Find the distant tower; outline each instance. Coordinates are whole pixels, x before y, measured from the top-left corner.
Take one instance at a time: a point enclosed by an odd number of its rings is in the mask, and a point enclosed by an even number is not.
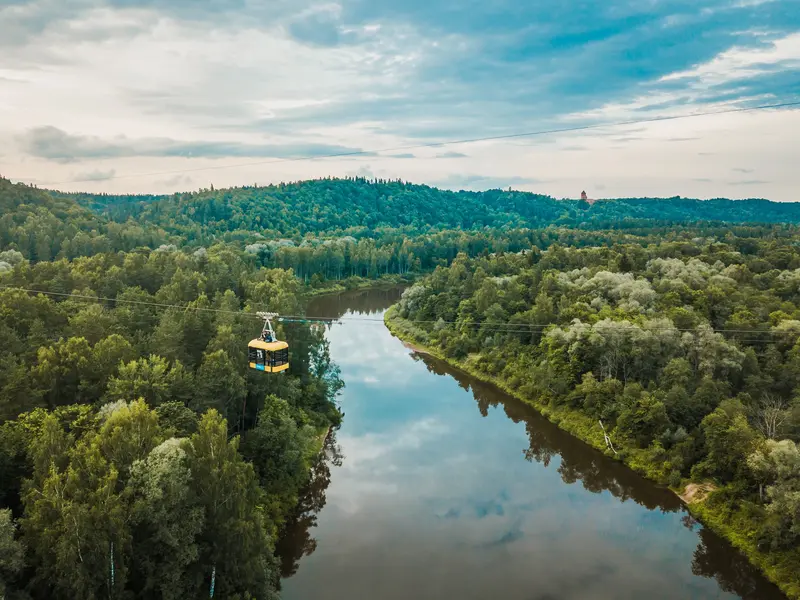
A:
[[[585,191],[584,190],[581,194],[581,200],[586,202],[591,206],[596,202],[596,201],[597,200],[588,198],[588,197]]]

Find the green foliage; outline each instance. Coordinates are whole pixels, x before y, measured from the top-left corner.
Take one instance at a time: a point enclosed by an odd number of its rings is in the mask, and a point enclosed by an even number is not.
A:
[[[242,449],[243,456],[252,463],[260,482],[261,486],[272,499],[271,505],[276,506],[275,512],[269,516],[274,522],[279,521],[287,506],[293,506],[296,502],[295,494],[304,481],[309,467],[305,459],[309,448],[313,442],[314,429],[308,425],[299,427],[287,402],[271,394],[265,399],[264,406],[259,413],[257,425],[246,434]]]
[[[74,258],[80,256],[88,256],[103,252],[132,249],[141,245],[157,245],[167,238],[165,233],[152,227],[143,227],[138,223],[120,224],[110,223],[78,205],[74,200],[46,192],[24,184],[14,184],[0,177],[0,248],[11,248],[0,253],[0,266],[4,263],[13,266],[22,262],[22,258],[35,261],[49,261],[57,257]]]
[[[744,554],[750,561],[758,566],[774,581],[779,583],[781,588],[790,599],[800,597],[800,583],[797,579],[797,574],[800,569],[800,554],[796,547],[786,550],[770,549],[770,543],[762,543],[761,520],[763,511],[750,502],[742,501],[738,494],[729,489],[723,488],[711,494],[707,501],[690,504],[690,511],[701,519],[703,524],[728,540]]]
[[[261,268],[246,252],[218,244],[199,253],[134,247],[156,243],[134,225],[107,224],[77,207],[51,215],[54,231],[78,227],[72,238],[50,236],[48,257],[41,239],[26,247],[19,244],[45,211],[71,203],[28,188],[11,187],[27,199],[0,217],[1,281],[0,296],[0,512],[0,582],[10,599],[28,593],[35,598],[199,597],[207,594],[212,569],[216,567],[218,596],[270,598],[277,583],[272,549],[279,524],[297,501],[298,489],[307,482],[310,430],[337,424],[341,416],[333,401],[342,384],[323,337],[299,323],[290,332],[291,370],[271,386],[290,409],[279,431],[290,432],[286,454],[300,450],[300,461],[277,460],[286,473],[270,470],[263,482],[229,437],[234,431],[244,435],[255,427],[260,406],[264,403],[269,375],[251,373],[246,362],[247,343],[261,328],[253,313],[266,307],[296,314],[303,311],[302,285],[290,270]],[[104,298],[96,302],[69,297],[28,294],[13,287]],[[267,435],[263,452],[251,439],[248,447],[255,457],[276,449]],[[4,520],[9,506],[20,525],[19,534]],[[176,303],[189,308],[164,311],[157,303]],[[120,234],[116,241],[98,240],[103,231]],[[26,200],[41,205],[26,217]],[[113,545],[114,584],[109,580]],[[26,565],[17,560],[24,545]],[[0,204],[7,199],[0,184]]]
[[[652,395],[645,393],[635,400],[634,404],[621,411],[617,419],[617,431],[622,435],[633,440],[639,448],[646,447],[669,427],[670,422],[663,402],[656,400]]]
[[[110,594],[176,598],[197,597],[207,592],[212,569],[216,569],[216,587],[222,598],[244,593],[259,598],[271,598],[277,575],[273,552],[275,528],[270,518],[283,518],[283,513],[266,514],[267,495],[294,498],[308,471],[305,452],[310,440],[305,429],[300,434],[285,402],[273,397],[263,412],[266,423],[279,423],[286,443],[258,445],[253,441],[271,433],[265,424],[250,442],[250,448],[261,456],[284,454],[284,458],[271,463],[260,462],[260,469],[270,468],[263,478],[268,490],[261,487],[254,466],[238,451],[239,437],[228,440],[228,424],[214,409],[206,411],[196,423],[197,431],[187,438],[166,437],[174,432],[174,425],[160,423],[161,414],[178,415],[177,407],[166,402],[154,411],[142,400],[130,403],[118,402],[101,409],[89,422],[80,410],[71,411],[74,418],[44,411],[22,418],[32,470],[23,490],[22,538],[26,544],[33,577],[26,585],[34,596],[61,598],[105,598]],[[9,510],[0,513],[0,585],[17,583],[22,572],[23,545],[15,536]],[[68,431],[63,421],[87,424]],[[111,584],[112,546],[115,578]],[[274,471],[276,467],[288,470],[285,475]]]
[[[79,401],[86,401],[78,395],[81,381],[88,378],[91,365],[91,348],[86,338],[70,338],[66,340],[61,340],[51,347],[40,347],[37,357],[37,365],[32,371],[32,377],[38,383],[39,389],[35,393],[40,394],[50,408]]]
[[[184,405],[182,402],[171,401],[160,404],[155,410],[158,416],[160,425],[168,435],[176,437],[187,437],[196,432],[198,425],[198,417],[195,411]]]
[[[129,404],[122,404],[115,407],[106,417],[99,431],[100,439],[100,445],[104,455],[114,464],[123,483],[128,479],[131,466],[135,461],[143,459],[161,440],[163,434],[158,421],[158,414],[150,410],[144,401],[140,399]]]
[[[106,395],[107,399],[111,401],[142,398],[151,406],[156,407],[168,398],[172,398],[172,371],[166,359],[156,355],[151,355],[147,358],[136,360],[120,365],[117,375],[110,379]]]
[[[193,596],[202,578],[192,573],[191,568],[199,559],[199,546],[197,539],[204,527],[204,510],[196,501],[191,488],[192,474],[184,441],[174,438],[170,438],[153,448],[145,458],[136,460],[131,467],[130,491],[132,496],[131,517],[133,527],[132,554],[136,559],[134,568],[140,575],[135,579],[140,587],[139,594],[148,595],[157,591],[161,598],[178,600]]]
[[[192,472],[191,488],[205,514],[205,527],[201,535],[200,564],[215,567],[217,572],[216,587],[221,598],[237,593],[251,593],[257,597],[267,597],[275,578],[271,544],[262,510],[263,495],[252,465],[244,460],[238,451],[238,438],[228,441],[226,423],[216,411],[211,409],[201,419],[198,432],[191,436],[187,449],[189,467]]]
[[[5,598],[9,584],[13,583],[24,566],[24,547],[20,541],[16,538],[16,525],[12,519],[12,515],[10,509],[0,509],[0,597]]]
[[[697,465],[699,473],[704,472],[718,477],[722,481],[727,482],[746,476],[746,459],[753,451],[757,442],[757,434],[749,425],[745,416],[743,407],[737,401],[727,400],[704,419],[701,424],[701,428],[704,435],[707,454],[706,459]]]
[[[25,516],[22,520],[22,528],[31,551],[35,570],[34,588],[42,591],[50,589],[55,598],[96,598],[107,593],[106,575],[111,542],[115,542],[119,549],[129,543],[129,534],[126,527],[123,500],[116,492],[118,484],[118,471],[102,452],[99,436],[93,435],[81,439],[67,454],[68,464],[60,466],[55,460],[46,461],[41,451],[50,445],[49,440],[40,438],[49,435],[47,427],[34,445],[38,458],[34,478],[25,495]],[[123,589],[127,566],[123,563],[117,566],[119,591]]]
[[[764,448],[748,456],[748,465],[761,484],[767,483],[766,489],[769,500],[767,510],[771,518],[764,528],[772,546],[778,548],[796,548],[800,540],[800,447],[790,440],[777,441],[767,440]],[[762,490],[761,499],[764,499]]]
[[[551,197],[518,191],[454,192],[398,181],[357,178],[330,178],[262,187],[243,187],[218,190],[210,189],[168,196],[123,196],[79,194],[56,196],[72,199],[121,223],[133,217],[137,222],[155,223],[171,232],[190,238],[204,238],[215,234],[234,239],[245,232],[258,231],[264,234],[291,237],[323,232],[357,236],[387,228],[400,228],[408,233],[447,228],[481,229],[485,227],[543,227],[553,225],[605,228],[612,224],[631,229],[644,224],[706,221],[725,222],[800,222],[800,213],[796,205],[759,200],[739,201],[721,200],[703,201],[678,198],[653,199],[645,198],[597,202],[590,207],[578,200],[557,200]],[[631,251],[615,262],[621,272],[636,266],[637,253]],[[280,244],[263,243],[254,253],[273,254],[281,248]]]
[[[208,409],[213,408],[227,417],[230,422],[235,422],[242,409],[242,404],[247,394],[245,379],[239,372],[224,350],[217,350],[205,356],[197,372],[196,381],[196,389],[193,400],[193,406],[197,412],[203,412]]]

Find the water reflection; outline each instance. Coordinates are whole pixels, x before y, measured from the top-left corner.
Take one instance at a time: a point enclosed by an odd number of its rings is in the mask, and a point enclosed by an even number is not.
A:
[[[405,288],[401,286],[392,286],[385,288],[374,288],[348,291],[333,295],[320,296],[310,299],[306,311],[307,316],[340,318],[349,312],[355,315],[370,316],[380,315],[390,306],[398,302]]]
[[[388,600],[457,598],[467,600],[500,597],[510,600],[660,599],[667,600],[730,598],[776,600],[783,597],[721,539],[691,523],[675,495],[648,482],[626,468],[566,434],[529,407],[431,357],[412,354],[379,323],[351,320],[328,331],[332,354],[347,384],[341,400],[347,416],[336,438],[348,458],[321,463],[300,514],[281,542],[285,600]],[[379,315],[400,293],[360,291],[336,298],[316,299],[308,309],[318,316],[347,315],[351,298],[358,309],[349,314]]]
[[[279,558],[281,577],[288,578],[296,573],[301,558],[311,555],[317,549],[317,541],[312,535],[312,531],[317,525],[318,514],[326,504],[326,492],[331,480],[331,466],[341,466],[343,457],[340,448],[336,442],[336,431],[332,430],[326,439],[322,451],[312,466],[310,480],[302,492],[294,515],[286,522],[276,547],[276,553]]]
[[[753,567],[743,555],[731,548],[730,544],[726,541],[707,529],[700,527],[698,523],[689,517],[686,526],[693,530],[697,528],[700,541],[693,555],[692,564],[692,571],[695,575],[715,579],[722,589],[736,595],[745,600],[778,599],[785,599],[784,595],[772,584],[756,573]]]
[[[549,466],[554,457],[561,460],[557,468],[563,482],[570,484],[580,481],[584,489],[594,493],[607,491],[623,502],[629,499],[651,510],[658,509],[662,512],[682,512],[681,522],[689,530],[696,531],[700,539],[692,559],[692,574],[715,579],[723,590],[746,600],[781,599],[785,598],[778,588],[763,578],[748,560],[726,541],[702,526],[687,512],[678,498],[669,490],[659,487],[622,465],[566,433],[529,406],[489,384],[475,379],[441,360],[426,354],[413,353],[412,358],[425,364],[430,373],[454,378],[465,391],[471,391],[482,417],[488,416],[488,408],[502,406],[507,416],[514,422],[524,422],[530,445],[523,450],[526,459]]]
[[[455,379],[461,388],[471,392],[483,417],[488,416],[488,408],[502,406],[507,416],[515,423],[524,423],[530,445],[522,451],[528,461],[536,461],[547,467],[555,456],[560,459],[557,470],[564,482],[570,484],[580,481],[584,489],[594,493],[608,491],[616,498],[625,501],[629,499],[651,510],[659,509],[663,512],[675,512],[683,509],[680,500],[668,490],[654,485],[620,463],[609,458],[560,429],[531,407],[504,393],[494,386],[480,381],[436,358],[426,354],[413,353],[411,358],[423,362],[430,373]]]

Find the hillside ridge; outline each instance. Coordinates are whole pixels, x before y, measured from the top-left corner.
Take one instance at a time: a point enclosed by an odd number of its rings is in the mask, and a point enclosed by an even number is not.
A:
[[[521,228],[542,228],[552,225],[592,229],[679,224],[699,221],[723,223],[800,223],[800,203],[751,198],[742,200],[719,198],[705,200],[682,198],[610,198],[590,203],[577,199],[557,199],[551,196],[514,190],[454,191],[400,181],[358,178],[325,178],[257,187],[248,186],[219,189],[211,188],[169,195],[123,195],[50,192],[57,197],[69,199],[116,222],[132,219],[156,225],[171,234],[221,234],[239,231],[257,231],[267,235],[303,236],[368,233],[385,228],[403,229],[410,234],[446,229]]]

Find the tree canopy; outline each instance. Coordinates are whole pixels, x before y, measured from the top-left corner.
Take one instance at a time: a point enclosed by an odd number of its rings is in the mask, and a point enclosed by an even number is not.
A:
[[[242,250],[219,244],[202,253],[144,248],[128,251],[100,251],[88,256],[40,260],[15,250],[3,251],[15,264],[0,280],[0,562],[0,594],[7,598],[206,597],[213,579],[217,597],[272,598],[279,574],[273,548],[280,529],[297,503],[299,490],[307,484],[321,437],[342,418],[334,399],[342,384],[322,333],[300,323],[292,326],[291,371],[277,381],[247,368],[246,345],[263,325],[254,313],[265,306],[292,312],[304,310],[300,284],[291,271],[261,267]],[[29,293],[22,290],[38,289],[66,296]]]

